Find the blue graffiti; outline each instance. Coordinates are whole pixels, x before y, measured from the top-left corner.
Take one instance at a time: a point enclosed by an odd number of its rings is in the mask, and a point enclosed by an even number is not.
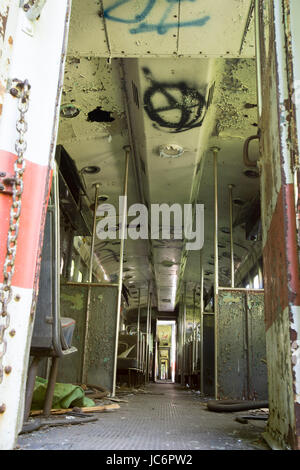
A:
[[[109,20],[116,22],[128,24],[135,24],[139,23],[137,27],[129,29],[130,34],[136,34],[156,31],[157,33],[162,35],[167,33],[170,29],[174,28],[191,27],[195,26],[202,27],[211,19],[208,15],[191,21],[183,22],[167,22],[168,17],[171,15],[174,5],[188,1],[193,2],[198,0],[165,0],[167,4],[161,19],[157,24],[153,24],[145,22],[148,16],[155,6],[157,1],[158,0],[148,0],[144,9],[133,18],[124,18],[111,15],[111,12],[133,0],[117,0],[114,4],[104,10],[104,17]]]

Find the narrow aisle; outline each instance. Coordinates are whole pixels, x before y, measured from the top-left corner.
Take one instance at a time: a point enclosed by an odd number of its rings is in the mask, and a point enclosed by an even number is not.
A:
[[[245,425],[234,422],[234,414],[214,413],[207,411],[205,403],[199,396],[177,385],[167,384],[151,384],[146,387],[147,394],[132,395],[125,397],[128,403],[121,403],[118,411],[99,414],[98,422],[82,425],[68,426],[44,429],[30,434],[20,435],[18,443],[22,449],[93,450],[180,450],[225,449],[229,450],[248,449],[266,449],[260,436],[265,424],[254,422]]]

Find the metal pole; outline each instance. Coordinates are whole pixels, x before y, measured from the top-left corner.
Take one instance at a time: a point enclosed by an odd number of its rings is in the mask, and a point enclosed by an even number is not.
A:
[[[218,162],[218,153],[220,149],[217,146],[212,148],[214,159],[214,271],[214,308],[215,330],[215,398],[218,399],[218,304],[217,306],[218,300],[219,274],[218,251],[218,174],[217,170]]]
[[[193,292],[193,339],[192,358],[192,374],[194,373],[195,367],[195,362],[196,344],[196,337],[195,318],[196,300],[196,290],[194,287]]]
[[[203,312],[204,308],[203,297],[203,252],[201,249],[200,254],[200,365],[200,390],[203,395],[204,391],[204,384],[203,379],[204,381],[203,368],[204,364],[203,357],[203,350],[204,352],[203,343],[204,336],[203,333]]]
[[[182,385],[185,385],[185,356],[186,356],[185,352],[186,330],[186,281],[184,284],[183,304],[183,353],[182,355],[183,359],[182,376],[181,381]]]
[[[148,342],[148,374],[147,378],[149,382],[150,370],[150,342],[152,327],[151,329],[152,313],[152,293],[150,293],[150,297],[149,312],[149,321]]]
[[[150,298],[150,282],[148,282],[148,287],[147,306],[147,312],[146,331],[146,367],[145,382],[149,381],[148,380],[148,375],[149,365],[148,361],[149,357],[148,355],[149,347],[149,338],[148,334],[149,328],[149,316]]]
[[[141,289],[139,289],[138,309],[137,328],[137,363],[139,370],[140,368],[140,317],[141,299]]]
[[[90,316],[91,287],[92,286],[88,285],[87,302],[86,309],[85,328],[84,335],[83,354],[83,358],[81,374],[81,382],[84,383],[87,381],[87,348],[89,328]],[[91,243],[90,250],[89,271],[88,280],[89,285],[92,282],[93,270],[93,263],[94,251],[96,232],[96,215],[97,205],[100,185],[98,182],[95,186],[95,202],[93,218],[93,226]]]
[[[229,195],[229,213],[230,233],[230,249],[231,269],[231,286],[233,289],[235,285],[234,272],[234,255],[233,234],[233,212],[232,193],[234,185],[230,184],[228,185]]]
[[[254,16],[255,20],[255,41],[256,63],[257,86],[258,115],[260,119],[262,112],[262,81],[261,58],[261,45],[260,22],[260,0],[255,0],[255,12]]]
[[[129,160],[130,150],[130,146],[126,145],[128,146],[124,146],[125,154],[125,170],[123,192],[124,200],[122,217],[121,234],[120,252],[119,269],[119,278],[118,295],[116,326],[115,342],[114,365],[113,379],[112,396],[115,396],[116,385],[117,367],[118,345],[119,330],[120,324],[121,303],[122,297],[123,266],[124,247],[125,237],[125,229],[127,210],[127,198],[128,178]]]

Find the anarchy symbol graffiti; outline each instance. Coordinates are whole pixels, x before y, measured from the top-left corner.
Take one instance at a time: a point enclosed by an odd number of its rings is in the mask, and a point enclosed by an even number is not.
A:
[[[184,82],[172,83],[163,83],[155,81],[151,78],[150,71],[145,68],[144,72],[147,78],[151,80],[151,86],[145,91],[144,98],[144,108],[150,119],[155,123],[154,126],[158,128],[168,129],[168,132],[177,133],[187,131],[202,125],[206,111],[206,102],[204,96],[197,90],[189,86]]]

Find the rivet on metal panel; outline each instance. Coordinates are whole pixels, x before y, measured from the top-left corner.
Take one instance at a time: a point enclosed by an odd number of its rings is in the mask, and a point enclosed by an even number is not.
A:
[[[12,370],[12,367],[10,366],[6,366],[4,370],[6,374],[10,374]]]
[[[12,195],[13,193],[13,189],[14,175],[8,174],[4,172],[0,172],[0,192],[4,194],[7,194]]]
[[[14,337],[16,333],[17,332],[13,329],[12,329],[9,334],[10,334],[11,337]]]

